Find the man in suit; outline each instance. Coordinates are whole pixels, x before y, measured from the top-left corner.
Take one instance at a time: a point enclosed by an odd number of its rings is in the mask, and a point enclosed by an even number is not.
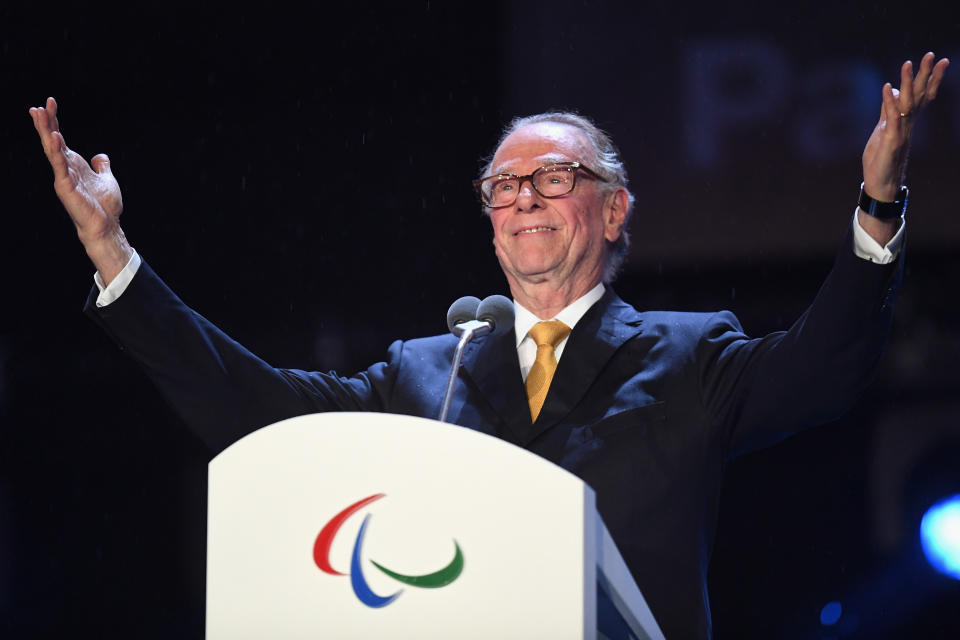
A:
[[[900,91],[884,85],[882,114],[863,154],[864,186],[859,208],[831,273],[809,310],[788,331],[750,340],[730,313],[704,314],[635,311],[607,288],[626,247],[624,228],[633,205],[622,166],[610,140],[587,120],[570,114],[545,114],[515,121],[502,138],[484,176],[476,183],[493,225],[495,250],[518,310],[514,334],[477,340],[465,355],[450,415],[453,422],[505,438],[575,472],[597,491],[598,508],[668,638],[710,637],[710,620],[705,578],[714,536],[722,471],[729,457],[841,414],[865,385],[887,335],[902,258],[902,182],[910,133],[917,111],[934,98],[948,62],[926,54],[915,77],[911,63],[903,65]],[[218,451],[255,428],[295,415],[327,410],[366,410],[436,417],[455,342],[450,335],[393,343],[387,359],[352,377],[273,368],[251,354],[181,302],[129,246],[118,221],[123,204],[106,155],[95,156],[91,167],[63,143],[52,99],[31,114],[55,174],[55,186],[97,271],[97,285],[86,310],[138,361],[181,415]]]

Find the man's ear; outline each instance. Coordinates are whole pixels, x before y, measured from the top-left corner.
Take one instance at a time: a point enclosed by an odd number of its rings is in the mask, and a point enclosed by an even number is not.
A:
[[[627,190],[623,187],[619,187],[618,189],[609,195],[606,199],[603,212],[604,220],[604,237],[609,242],[615,242],[620,236],[624,228],[629,207],[629,198]]]

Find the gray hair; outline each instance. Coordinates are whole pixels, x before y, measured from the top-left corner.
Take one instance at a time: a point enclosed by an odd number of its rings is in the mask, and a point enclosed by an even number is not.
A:
[[[603,280],[606,284],[614,280],[621,267],[630,243],[629,233],[626,228],[631,216],[635,199],[633,194],[629,191],[627,174],[619,152],[609,135],[588,118],[572,112],[564,112],[556,111],[515,118],[505,127],[494,149],[486,162],[480,177],[491,175],[493,157],[506,138],[518,130],[529,125],[548,122],[567,125],[577,128],[585,134],[593,150],[593,157],[582,159],[587,167],[606,180],[601,186],[601,192],[608,195],[621,187],[627,189],[628,199],[628,208],[621,234],[615,242],[607,242]],[[489,208],[484,210],[489,214]]]

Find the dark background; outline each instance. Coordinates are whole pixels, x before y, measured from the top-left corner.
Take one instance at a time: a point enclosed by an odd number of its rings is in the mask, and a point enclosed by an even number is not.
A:
[[[390,340],[442,332],[447,304],[459,295],[508,293],[469,184],[508,118],[552,108],[576,109],[596,119],[621,145],[637,198],[630,260],[615,289],[638,308],[733,309],[752,335],[787,327],[813,297],[852,215],[860,179],[859,155],[877,117],[881,82],[896,81],[899,64],[930,49],[960,58],[960,22],[955,14],[912,15],[910,6],[832,6],[789,13],[761,4],[711,9],[667,2],[615,7],[580,1],[538,4],[423,2],[333,9],[143,8],[114,11],[102,4],[42,16],[6,4],[0,11],[3,277],[6,288],[0,331],[0,633],[8,637],[196,637],[203,630],[206,448],[170,411],[137,369],[80,312],[93,272],[52,190],[50,173],[26,111],[54,94],[67,144],[84,155],[108,152],[125,198],[124,228],[132,244],[186,301],[273,365],[354,372],[383,357]],[[910,173],[909,259],[893,337],[875,383],[846,418],[734,462],[727,476],[710,584],[717,638],[955,638],[960,632],[960,583],[934,573],[924,562],[917,537],[919,516],[935,499],[960,491],[960,330],[955,319],[960,233],[956,195],[960,133],[960,68],[952,68],[940,97],[919,124]],[[839,622],[822,626],[819,611],[829,601],[843,603]]]

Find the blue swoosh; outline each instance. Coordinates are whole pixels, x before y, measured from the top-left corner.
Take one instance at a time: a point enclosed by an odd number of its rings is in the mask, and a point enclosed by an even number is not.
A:
[[[371,515],[367,513],[360,527],[352,555],[350,576],[353,591],[361,602],[371,608],[381,608],[387,606],[402,593],[402,589],[391,595],[386,597],[378,595],[372,591],[363,576],[361,565],[361,549],[366,527]]]

